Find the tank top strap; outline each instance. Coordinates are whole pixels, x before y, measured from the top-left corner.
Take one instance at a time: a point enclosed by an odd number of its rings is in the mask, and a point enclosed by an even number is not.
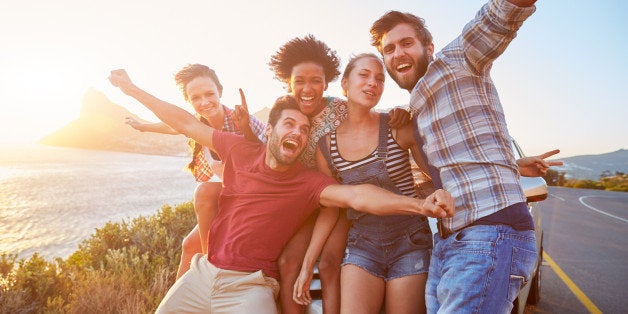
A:
[[[330,172],[331,170],[332,177],[338,179],[338,171],[336,167],[331,158],[330,148],[329,147],[327,141],[327,136],[325,135],[319,139],[318,144],[322,154],[325,158],[327,162]],[[332,133],[328,133],[333,141],[335,141],[335,135],[336,135],[335,131],[330,132]]]
[[[384,160],[386,159],[388,150],[388,132],[389,126],[388,126],[390,118],[388,113],[380,113],[379,126],[379,139],[377,151],[377,155],[379,159]]]

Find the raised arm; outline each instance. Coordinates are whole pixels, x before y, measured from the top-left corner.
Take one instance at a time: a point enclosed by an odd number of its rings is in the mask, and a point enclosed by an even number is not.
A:
[[[241,88],[239,91],[241,98],[241,105],[236,105],[234,108],[234,122],[238,128],[243,134],[246,139],[250,141],[255,142],[261,143],[262,142],[256,133],[252,130],[251,123],[251,118],[248,109],[248,107],[245,96]]]
[[[477,73],[481,73],[488,69],[495,59],[501,55],[516,36],[517,32],[523,23],[535,10],[533,6],[535,1],[531,0],[490,0],[487,4],[483,6],[473,20],[468,23],[464,28],[460,37],[454,41],[461,40],[463,45],[463,49],[467,66]]]
[[[507,1],[519,7],[529,7],[533,5],[534,5],[537,0],[509,0]]]
[[[164,134],[176,135],[181,134],[169,126],[163,122],[151,123],[143,123],[139,121],[132,117],[125,117],[125,123],[137,130],[143,132],[148,132]]]
[[[110,82],[126,94],[136,99],[155,114],[158,118],[178,132],[186,136],[213,150],[212,137],[214,129],[201,122],[191,114],[185,110],[177,106],[161,100],[136,86],[131,80],[125,70],[121,69],[112,71],[109,77]]]

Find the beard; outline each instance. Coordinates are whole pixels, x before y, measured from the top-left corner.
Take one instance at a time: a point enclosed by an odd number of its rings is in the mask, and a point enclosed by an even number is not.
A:
[[[398,84],[400,88],[405,89],[411,91],[420,79],[424,76],[431,61],[431,56],[427,54],[427,50],[425,48],[423,54],[414,64],[410,72],[404,73],[399,73],[394,69],[387,67],[385,67],[390,77]]]
[[[284,166],[288,166],[294,164],[304,151],[303,147],[300,152],[291,157],[286,156],[281,152],[282,142],[280,138],[273,132],[268,140],[268,144],[269,150],[272,156],[276,161],[278,165]]]

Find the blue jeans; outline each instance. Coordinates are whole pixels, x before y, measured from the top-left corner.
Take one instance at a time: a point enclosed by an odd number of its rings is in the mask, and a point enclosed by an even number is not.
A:
[[[465,228],[442,240],[438,233],[434,235],[434,245],[426,288],[426,305],[428,313],[511,313],[514,300],[523,286],[531,279],[534,266],[537,260],[537,251],[534,230],[518,231],[507,225],[478,225]]]

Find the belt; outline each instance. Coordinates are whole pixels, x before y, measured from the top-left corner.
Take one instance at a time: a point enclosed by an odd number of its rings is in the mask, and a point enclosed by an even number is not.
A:
[[[472,223],[457,230],[448,230],[444,225],[441,218],[438,219],[437,224],[438,232],[441,238],[445,239],[454,233],[464,229],[465,228],[476,225],[506,225],[518,230],[534,230],[534,224],[531,217],[526,202],[521,202],[519,203],[515,203],[487,216],[481,218],[473,222]]]

